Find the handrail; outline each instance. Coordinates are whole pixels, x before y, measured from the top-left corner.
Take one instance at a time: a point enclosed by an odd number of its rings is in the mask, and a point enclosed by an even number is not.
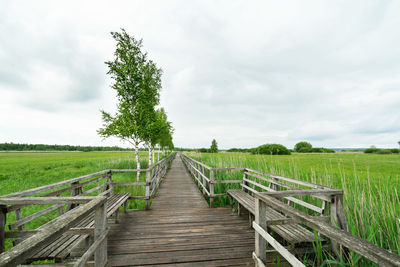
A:
[[[101,175],[101,174],[105,174],[110,171],[108,170],[103,170],[98,172],[78,177],[52,184],[34,188],[23,191],[10,194],[2,196],[3,197],[21,197],[28,196],[39,193],[43,192],[59,187],[76,182],[86,179]]]
[[[83,219],[92,212],[95,211],[95,223],[94,240],[97,241],[100,237],[104,238],[102,244],[96,249],[95,256],[96,266],[105,266],[107,259],[107,253],[104,254],[104,249],[106,249],[106,238],[102,237],[107,228],[106,208],[105,206],[107,197],[100,196],[92,198],[89,202],[78,207],[50,222],[46,224],[46,227],[41,229],[36,233],[26,239],[14,247],[0,254],[0,266],[16,266],[23,263],[36,252],[49,244],[56,238],[60,236],[74,226],[78,222]],[[7,204],[18,204],[19,200],[14,203],[7,202]]]
[[[156,166],[160,164],[175,154],[176,153],[170,153],[172,154],[151,166],[145,169],[109,169],[103,170],[93,173],[66,180],[52,184],[42,186],[26,190],[5,195],[1,196],[2,197],[23,197],[32,195],[48,191],[48,190],[52,189],[66,185],[97,176],[111,172],[138,172],[136,171],[146,172],[152,170]]]

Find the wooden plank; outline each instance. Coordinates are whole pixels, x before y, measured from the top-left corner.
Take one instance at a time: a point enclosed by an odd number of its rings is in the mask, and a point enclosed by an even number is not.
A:
[[[23,231],[9,231],[5,232],[5,237],[8,238],[26,238],[38,233],[40,231],[38,230],[25,230]],[[94,233],[94,228],[90,227],[75,227],[70,229],[64,234],[73,235],[93,235]]]
[[[107,230],[99,237],[94,242],[82,256],[73,266],[76,267],[81,267],[85,266],[88,261],[93,255],[100,247],[104,242],[106,239],[108,234],[108,230]],[[99,266],[103,267],[105,264],[105,262],[104,261],[100,263],[99,263],[95,261],[95,266]],[[103,265],[98,265],[98,264],[102,264]],[[107,255],[107,253],[104,254]]]
[[[141,186],[150,185],[145,182],[135,182],[133,183],[113,183],[113,186],[117,187],[132,186]]]
[[[3,197],[21,197],[28,196],[42,192],[48,191],[48,190],[62,186],[66,185],[86,179],[104,174],[108,172],[108,170],[104,170],[95,173],[86,175],[56,183],[49,185],[47,185],[31,189],[20,192],[18,192],[2,196]]]
[[[301,262],[283,246],[269,234],[264,230],[263,226],[259,225],[257,222],[253,222],[253,227],[257,233],[257,234],[262,236],[262,238],[266,240],[268,243],[270,245],[282,255],[292,266],[299,267],[305,267],[305,265]],[[264,259],[257,254],[257,251],[256,253],[257,256],[260,260],[265,261],[265,259]],[[265,253],[266,249],[262,251]]]
[[[135,172],[139,171],[141,172],[149,170],[150,169],[139,169],[141,170],[137,169],[111,169],[110,171],[114,172],[112,173],[128,172]]]
[[[321,214],[323,210],[323,209],[320,208],[316,206],[296,198],[292,197],[282,197],[288,200],[298,204],[304,207],[317,212]],[[270,188],[260,184],[254,181],[247,179],[245,179],[243,180],[247,182],[253,184],[257,187],[261,188],[267,191],[268,192],[279,192],[279,193],[280,194],[284,194],[280,192],[289,192],[287,191],[276,191]],[[257,191],[253,188],[252,192],[256,192]],[[303,189],[298,189],[301,190]],[[259,192],[262,193],[264,192]]]
[[[286,184],[280,182],[274,179],[269,179],[265,177],[259,175],[246,171],[245,172],[247,175],[260,180],[267,182],[271,184],[277,185],[285,188],[295,190],[301,188],[296,187]],[[275,191],[277,191],[273,189],[271,187],[270,189]]]
[[[246,168],[247,171],[257,173],[263,175],[279,180],[281,180],[304,186],[317,189],[335,189],[325,186],[308,182],[291,178],[286,177],[273,174],[265,172],[259,171],[252,169]]]
[[[62,205],[54,205],[52,206],[35,213],[18,220],[11,224],[9,224],[9,229],[12,230],[18,227],[22,226],[28,222],[29,222],[52,211],[57,209],[61,206],[62,208]]]
[[[107,227],[107,205],[105,201],[104,204],[97,207],[95,211],[94,224],[95,228],[94,233],[94,245],[92,249],[94,250],[95,267],[102,267],[106,264],[107,260],[107,231],[106,233]],[[92,254],[89,254],[93,251],[89,251],[87,255],[87,261]]]
[[[0,254],[4,252],[5,250],[5,235],[6,219],[6,215],[7,215],[6,211],[6,207],[2,205],[0,205]]]
[[[95,198],[97,197],[79,196],[75,196],[77,197],[28,197],[30,198],[22,197],[0,197],[0,205],[23,205],[44,204],[62,204],[77,203],[81,204],[89,202]]]
[[[216,184],[220,184],[227,183],[225,184],[234,183],[242,183],[242,180],[216,180],[212,181],[212,183]]]
[[[146,171],[146,184],[147,184],[145,188],[145,198],[146,196],[145,204],[145,208],[147,211],[150,207],[150,199],[149,201],[150,195],[150,177],[151,179],[150,175],[150,171]]]
[[[262,228],[262,229],[266,229],[267,227],[267,222],[266,224],[267,219],[266,215],[267,209],[266,203],[260,200],[261,199],[256,199],[255,202],[255,223],[254,221],[253,226],[254,228],[254,224]],[[258,231],[256,231],[255,236],[255,252],[258,258],[264,262],[266,261],[266,245],[267,247],[266,238]]]
[[[292,190],[269,192],[258,192],[258,194],[269,196],[277,198],[282,198],[292,196],[309,196],[334,195],[342,195],[344,191],[340,190],[334,190],[328,189],[330,190],[324,189],[312,189],[310,190],[303,189],[299,190]]]
[[[214,184],[210,181],[214,181],[214,170],[210,169],[210,177],[209,181],[210,179],[209,190],[210,188],[209,192],[210,200],[209,198],[210,206],[212,209],[214,206],[214,197],[211,196],[214,195]]]
[[[241,171],[245,170],[245,168],[229,167],[225,167],[223,168],[210,168],[213,170],[228,170],[237,171]]]

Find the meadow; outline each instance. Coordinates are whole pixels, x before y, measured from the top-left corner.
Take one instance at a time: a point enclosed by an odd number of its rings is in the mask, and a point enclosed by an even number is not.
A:
[[[0,195],[8,194],[58,182],[91,173],[106,169],[131,168],[136,168],[136,164],[133,152],[2,152],[0,155]],[[147,168],[147,153],[143,152],[140,154],[141,168]]]
[[[376,155],[360,153],[346,153],[324,154],[317,153],[270,156],[264,155],[253,155],[245,153],[220,153],[216,154],[204,153],[190,153],[190,156],[212,167],[245,167],[303,180],[344,190],[345,211],[348,222],[350,232],[369,241],[400,255],[400,155]],[[216,179],[240,179],[240,172],[217,172]],[[221,193],[232,187],[238,187],[238,185],[219,184],[215,189],[215,193]],[[365,265],[366,263],[356,255],[353,254],[352,265]],[[228,204],[226,198],[221,197],[214,200],[216,205],[223,206]]]

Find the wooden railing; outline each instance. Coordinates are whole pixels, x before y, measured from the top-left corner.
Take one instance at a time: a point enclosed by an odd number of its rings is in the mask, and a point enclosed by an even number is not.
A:
[[[383,266],[400,266],[400,256],[386,250],[353,235],[347,232],[347,221],[343,209],[343,191],[325,186],[247,168],[212,168],[183,154],[181,157],[187,168],[194,178],[200,189],[205,196],[210,198],[210,207],[213,207],[213,201],[215,197],[225,196],[226,192],[215,194],[213,185],[218,183],[239,184],[244,191],[255,197],[255,220],[252,224],[255,231],[255,250],[253,257],[257,266],[264,266],[266,254],[266,245],[269,244],[294,266],[304,266],[297,258],[267,232],[267,222],[277,225],[300,223],[316,231],[321,235],[330,238],[334,252],[341,254],[346,253],[344,246],[352,250],[370,260]],[[219,170],[234,171],[243,171],[243,178],[239,180],[223,180],[223,177],[215,177],[215,172]],[[284,220],[272,221],[267,219],[266,215],[267,205],[287,216]]]
[[[112,187],[124,187],[141,186],[145,186],[145,192],[144,196],[131,196],[130,199],[141,199],[145,200],[145,205],[146,209],[150,209],[150,199],[154,198],[157,190],[160,184],[162,177],[164,177],[172,161],[175,157],[177,153],[172,153],[172,154],[153,165],[146,169],[113,169],[109,170],[110,174],[110,180],[113,173],[126,173],[130,172],[137,173],[138,171],[146,173],[146,177],[145,182],[116,183],[112,182]]]
[[[238,184],[242,183],[242,180],[216,180],[215,173],[218,171],[243,171],[243,168],[213,168],[206,165],[185,155],[186,154],[181,154],[181,158],[187,168],[191,174],[195,179],[197,184],[200,188],[201,191],[205,197],[209,198],[210,207],[214,207],[214,198],[223,196],[227,196],[226,192],[222,193],[215,194],[214,189],[214,185],[219,183],[230,184]]]
[[[256,239],[255,244],[255,252],[252,254],[257,266],[263,266],[266,259],[266,249],[267,243],[273,247],[277,251],[290,263],[294,266],[306,266],[293,255],[267,232],[267,220],[266,215],[267,205],[289,217],[291,222],[282,221],[282,224],[289,223],[300,223],[316,231],[321,235],[331,239],[332,242],[348,248],[362,256],[382,266],[400,266],[400,256],[388,251],[365,240],[355,236],[344,230],[338,228],[333,225],[317,220],[313,217],[290,206],[276,198],[287,196],[295,196],[301,193],[297,190],[283,191],[284,194],[280,195],[276,192],[272,193],[268,192],[258,193],[255,194],[256,200],[256,211],[255,220],[253,224]],[[329,189],[319,189],[315,196],[333,196]]]
[[[172,154],[146,169],[117,169],[105,170],[60,182],[6,195],[0,197],[0,216],[0,253],[5,252],[6,239],[12,238],[14,247],[23,240],[41,230],[43,226],[31,231],[26,231],[26,225],[35,220],[47,221],[49,220],[47,216],[54,217],[68,214],[81,203],[86,203],[85,197],[95,195],[100,197],[109,195],[114,192],[114,188],[119,187],[126,187],[139,186],[144,188],[144,195],[140,196],[130,196],[130,199],[141,199],[145,200],[145,206],[148,210],[150,206],[150,199],[154,197],[162,179],[175,156],[175,153]],[[113,174],[124,172],[136,172],[139,171],[146,174],[145,182],[123,183],[117,183],[113,181]],[[15,219],[7,225],[7,215],[15,211]],[[22,213],[32,213],[24,217]],[[31,204],[44,204],[34,206]],[[8,201],[6,206],[4,205],[5,201]],[[23,212],[23,208],[28,210]]]
[[[88,234],[94,237],[94,241],[84,254],[75,262],[74,266],[85,266],[86,263],[94,254],[95,266],[105,266],[107,262],[107,242],[106,244],[108,230],[107,226],[106,209],[106,196],[86,197],[77,196],[79,197],[34,197],[30,198],[18,197],[0,197],[0,206],[3,210],[9,207],[43,204],[63,205],[82,204],[78,207],[43,225],[36,230],[17,232],[19,236],[24,235],[31,235],[30,236],[12,248],[0,254],[0,266],[15,266],[25,263],[26,260],[65,233],[73,235],[82,234]],[[95,212],[94,223],[94,228],[72,228],[78,223],[92,212]],[[5,219],[5,213],[0,213],[0,224],[4,227]],[[2,231],[2,238],[8,237],[12,238],[17,236],[13,236],[13,232],[8,232],[6,237]]]

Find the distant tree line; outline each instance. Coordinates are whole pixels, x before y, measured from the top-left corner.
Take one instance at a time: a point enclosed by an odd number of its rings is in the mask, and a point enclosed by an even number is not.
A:
[[[312,147],[311,143],[305,141],[301,141],[296,144],[294,148],[294,151],[300,153],[335,153],[335,151],[331,149],[320,147],[315,147],[317,148]]]
[[[0,151],[81,151],[85,152],[96,151],[128,151],[133,150],[128,148],[123,148],[116,146],[84,146],[62,145],[58,145],[36,144],[30,144],[8,143],[0,143]]]
[[[368,148],[364,150],[364,153],[373,154],[398,154],[400,153],[400,149],[395,148],[387,149],[380,149],[373,146],[373,147]]]

